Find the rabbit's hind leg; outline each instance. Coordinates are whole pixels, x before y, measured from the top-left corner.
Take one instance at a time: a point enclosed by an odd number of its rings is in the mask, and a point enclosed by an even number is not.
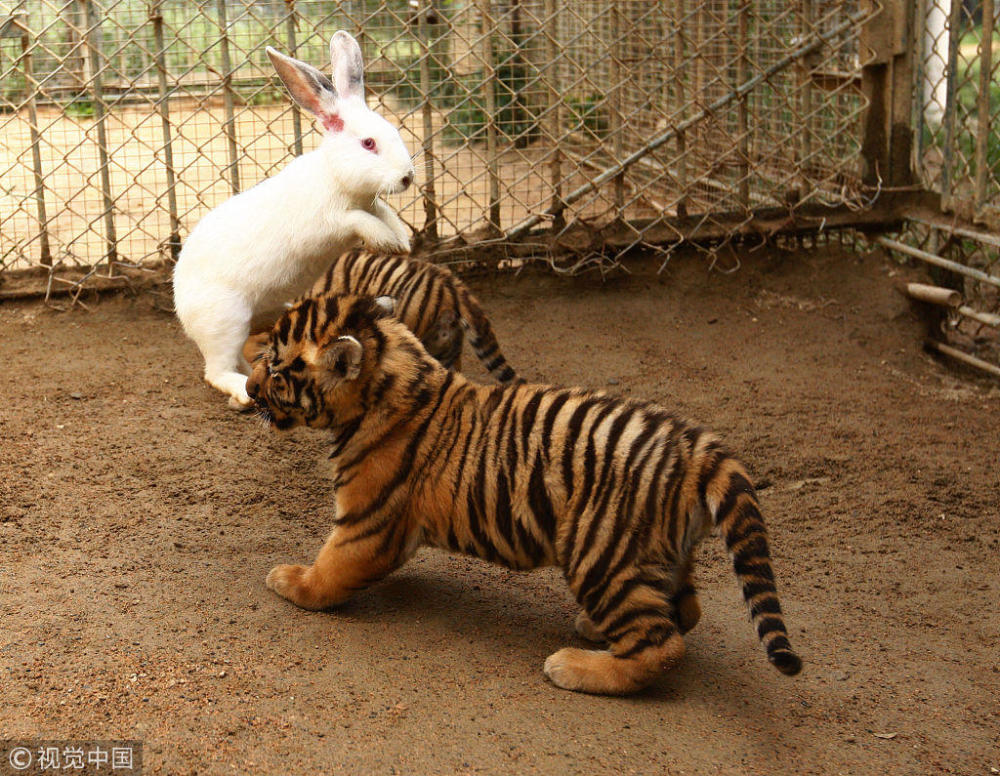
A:
[[[231,316],[222,316],[223,320],[217,320],[214,325],[196,333],[195,340],[205,359],[204,379],[216,389],[229,396],[229,407],[239,410],[249,410],[253,403],[246,391],[245,384],[250,371],[243,349],[250,332],[249,314],[242,322]]]

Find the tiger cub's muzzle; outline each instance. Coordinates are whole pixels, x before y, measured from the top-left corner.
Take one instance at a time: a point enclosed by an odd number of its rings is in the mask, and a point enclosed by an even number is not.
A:
[[[281,411],[269,397],[269,377],[267,369],[264,365],[258,364],[253,369],[246,383],[246,391],[260,413],[271,425],[279,429],[288,429],[296,423],[288,414]]]

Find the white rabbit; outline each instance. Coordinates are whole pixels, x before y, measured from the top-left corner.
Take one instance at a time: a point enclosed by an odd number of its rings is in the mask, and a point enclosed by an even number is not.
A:
[[[373,251],[396,253],[409,251],[409,231],[393,210],[379,196],[404,191],[414,179],[413,162],[396,128],[365,105],[362,56],[358,43],[347,32],[338,31],[330,42],[333,82],[317,69],[267,48],[271,61],[296,102],[314,114],[325,135],[318,149],[295,159],[274,176],[222,203],[203,217],[186,240],[174,271],[175,309],[187,335],[195,341],[205,359],[205,380],[230,397],[230,407],[247,408],[251,403],[244,386],[250,369],[241,350],[251,331],[269,325],[283,311],[283,304],[307,290],[337,255],[363,244]]]

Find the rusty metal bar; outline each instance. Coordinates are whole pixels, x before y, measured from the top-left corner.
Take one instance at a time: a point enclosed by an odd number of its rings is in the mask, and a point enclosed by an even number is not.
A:
[[[612,87],[610,98],[612,106],[610,128],[613,139],[613,154],[616,161],[624,157],[623,131],[623,86],[622,49],[626,45],[621,32],[621,4],[616,2],[611,4],[611,35],[609,55]],[[624,172],[614,179],[614,190],[615,218],[620,219],[624,218],[624,191],[625,183]]]
[[[563,179],[561,170],[562,154],[559,144],[563,127],[562,116],[563,99],[558,87],[559,61],[561,50],[559,39],[557,0],[546,0],[543,7],[546,50],[548,65],[546,80],[547,97],[549,106],[547,128],[550,140],[554,145],[549,161],[549,176],[551,191],[550,210],[555,218],[553,226],[557,229],[562,227],[564,206],[562,200]]]
[[[489,209],[488,220],[493,228],[500,230],[500,186],[498,168],[498,119],[496,105],[496,93],[495,88],[497,76],[494,63],[493,40],[493,32],[495,25],[491,11],[491,0],[478,0],[483,37],[481,43],[482,47],[481,56],[483,63],[483,94],[487,123],[487,164],[489,179]]]
[[[883,236],[874,241],[883,246],[925,262],[992,285],[1000,288],[1000,278],[956,262]]]
[[[801,97],[801,113],[800,150],[799,167],[802,177],[807,180],[808,176],[805,170],[813,153],[811,128],[812,124],[811,116],[813,109],[813,89],[811,75],[813,68],[813,57],[802,60],[802,77],[799,85]],[[807,36],[814,26],[813,0],[802,0],[802,8],[800,20],[800,35]]]
[[[32,57],[33,42],[27,25],[22,25],[21,30],[22,61],[25,78],[26,97],[25,102],[27,108],[31,141],[32,166],[35,186],[34,194],[39,224],[40,263],[44,266],[52,267],[52,260],[49,236],[49,226],[46,206],[44,176],[40,150],[40,139],[35,94],[36,86],[34,80]]]
[[[994,0],[982,0],[981,38],[978,51],[980,59],[980,63],[975,154],[975,206],[977,210],[982,207],[986,200],[990,168],[987,154],[991,124],[990,95],[992,83],[992,62],[994,11]]]
[[[432,242],[438,240],[438,218],[435,181],[433,108],[430,97],[432,91],[430,61],[432,48],[430,44],[431,33],[428,15],[434,13],[433,0],[423,0],[418,10],[418,28],[421,51],[420,67],[422,134],[422,150],[424,169],[423,201],[425,217],[423,235]]]
[[[295,0],[286,0],[285,4],[287,11],[285,19],[285,24],[288,52],[294,58],[297,54],[297,24]],[[303,141],[302,118],[301,110],[295,100],[291,100],[291,106],[293,130],[293,151],[295,156],[301,156],[303,152]]]
[[[743,95],[739,100],[737,106],[738,147],[739,161],[739,202],[742,207],[749,209],[750,205],[749,115],[748,95]],[[739,7],[738,18],[738,38],[739,54],[737,58],[737,82],[742,82],[746,79],[749,68],[747,49],[749,42],[749,17],[751,0],[742,0]]]
[[[674,48],[674,68],[676,76],[676,92],[679,109],[679,114],[682,119],[687,112],[686,107],[686,77],[688,69],[683,66],[685,53],[689,48],[682,23],[685,9],[685,0],[674,0],[672,7],[677,42]],[[678,131],[676,144],[678,159],[677,183],[682,193],[688,190],[688,160],[686,150],[686,134],[682,131]],[[682,194],[676,205],[677,215],[685,215],[687,208],[687,198]]]
[[[226,0],[217,0],[218,23],[220,31],[220,48],[222,63],[222,82],[224,93],[224,102],[225,120],[223,124],[223,130],[228,140],[229,162],[228,168],[230,175],[231,190],[234,195],[239,193],[240,189],[237,140],[235,130],[234,105],[232,82],[232,69],[229,46],[229,37]]]
[[[161,117],[161,124],[170,226],[170,232],[167,243],[171,257],[175,262],[179,255],[181,245],[180,238],[180,223],[177,198],[169,99],[170,95],[168,84],[165,54],[166,50],[164,35],[164,22],[162,14],[162,0],[152,0],[150,7],[150,17],[153,23],[154,39],[154,59],[157,71],[159,95],[157,109]]]
[[[106,256],[109,275],[113,274],[114,266],[118,258],[116,227],[114,215],[114,202],[111,192],[108,145],[106,123],[107,111],[103,94],[103,71],[101,45],[102,38],[101,21],[95,12],[93,0],[80,0],[85,21],[85,39],[89,54],[91,73],[91,87],[99,156],[99,169],[104,210],[103,215],[105,228]]]
[[[919,212],[908,210],[903,213],[907,220],[919,223],[932,228],[932,233],[945,232],[950,236],[957,236],[970,239],[1000,249],[1000,236],[995,234],[958,225],[949,220],[929,217]]]
[[[930,348],[961,362],[979,369],[1000,378],[1000,367],[983,360],[940,342],[933,340],[926,340],[925,345]]]
[[[919,283],[906,283],[902,287],[906,295],[911,299],[952,309],[958,309],[963,299],[961,293],[955,289]]]
[[[965,305],[960,305],[957,309],[958,314],[994,328],[1000,328],[1000,315],[978,311]]]

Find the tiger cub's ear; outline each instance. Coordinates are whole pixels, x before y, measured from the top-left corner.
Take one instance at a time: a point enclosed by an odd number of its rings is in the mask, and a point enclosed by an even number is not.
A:
[[[390,296],[383,295],[375,298],[373,306],[375,313],[375,320],[392,316],[394,313],[396,305],[396,300]]]
[[[320,356],[320,362],[323,367],[340,377],[347,380],[354,380],[360,372],[360,366],[363,350],[361,343],[353,337],[348,335],[344,335],[339,337],[328,347],[323,350]]]

